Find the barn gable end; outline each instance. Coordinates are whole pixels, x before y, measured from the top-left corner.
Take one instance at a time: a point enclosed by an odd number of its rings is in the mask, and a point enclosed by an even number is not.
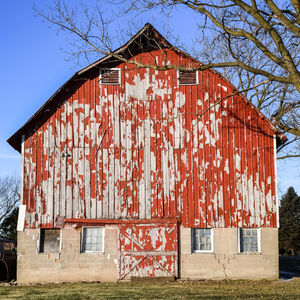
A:
[[[178,71],[174,69],[161,71],[150,68],[139,68],[133,63],[118,61],[113,57],[106,57],[78,72],[18,131],[8,141],[16,149],[22,148],[23,181],[22,204],[26,206],[25,229],[37,233],[39,228],[77,228],[93,226],[104,226],[116,234],[116,227],[120,236],[119,279],[128,273],[160,276],[165,273],[179,276],[180,265],[177,244],[188,262],[191,254],[184,243],[179,245],[179,231],[192,244],[197,235],[194,228],[213,228],[217,232],[215,238],[221,239],[221,230],[232,234],[241,228],[261,228],[265,230],[277,229],[278,224],[275,165],[276,155],[276,138],[280,137],[273,125],[245,99],[239,95],[234,95],[215,105],[222,98],[235,93],[234,87],[218,73],[212,70],[196,71],[196,83],[193,76],[186,77],[180,85]],[[196,66],[201,63],[174,47],[159,34],[151,25],[147,24],[137,35],[115,53],[139,62],[145,65],[162,64],[166,62],[171,65]],[[140,261],[139,254],[127,257],[134,242],[140,247],[135,253],[157,248],[157,252]],[[146,265],[153,266],[154,261],[159,265],[157,273],[145,271]],[[148,239],[160,234],[160,238],[147,247]],[[100,77],[108,70],[114,70],[112,77]],[[131,270],[136,263],[142,270],[135,273]]]

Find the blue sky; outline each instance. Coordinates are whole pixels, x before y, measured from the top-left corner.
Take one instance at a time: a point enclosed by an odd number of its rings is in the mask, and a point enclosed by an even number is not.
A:
[[[57,35],[54,28],[49,28],[48,24],[42,22],[40,18],[36,17],[32,7],[34,2],[30,0],[11,0],[1,2],[0,21],[1,43],[0,51],[1,81],[1,90],[0,101],[1,105],[0,116],[0,176],[20,174],[20,154],[8,145],[6,140],[25,123],[54,92],[79,69],[90,63],[83,61],[78,64],[73,61],[67,61],[67,56],[63,49],[67,48],[65,36]],[[278,161],[278,172],[279,194],[284,193],[289,186],[293,186],[300,195],[300,159],[291,159],[283,161]],[[195,16],[190,16],[187,11],[180,11],[181,18],[172,21],[164,22],[164,25],[174,30],[173,32],[182,42],[187,43],[195,33]],[[148,21],[162,31],[162,21],[154,16],[148,15],[136,21],[142,26]],[[52,1],[37,1],[40,7],[46,7],[46,3]],[[65,1],[70,4],[79,1]],[[178,20],[182,20],[181,24]]]

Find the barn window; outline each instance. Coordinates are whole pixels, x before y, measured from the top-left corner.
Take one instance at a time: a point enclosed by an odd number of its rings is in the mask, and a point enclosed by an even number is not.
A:
[[[239,231],[239,252],[242,253],[255,253],[260,252],[260,230],[256,228],[240,228]]]
[[[40,253],[58,253],[60,248],[60,229],[41,229],[40,231],[39,250]]]
[[[82,235],[81,252],[85,252],[89,253],[94,252],[98,252],[103,253],[104,251],[104,227],[84,227],[82,231]]]
[[[178,71],[178,81],[179,85],[194,85],[198,84],[198,72],[196,71],[188,72]]]
[[[100,82],[101,84],[114,85],[119,85],[121,81],[121,70],[112,68],[113,69],[100,69]]]
[[[213,252],[213,230],[210,228],[192,228],[192,232],[191,230],[192,235],[191,239],[192,243],[192,252]]]

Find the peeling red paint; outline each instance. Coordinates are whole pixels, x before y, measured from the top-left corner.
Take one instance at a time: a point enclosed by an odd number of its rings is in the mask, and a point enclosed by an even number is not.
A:
[[[173,277],[178,276],[177,270],[178,258],[177,254],[178,252],[177,246],[178,248],[177,224],[153,224],[122,225],[119,226],[120,244],[120,265],[119,278],[120,280],[132,277],[164,277],[162,276]]]
[[[198,115],[223,97],[233,92],[232,86],[214,71],[198,72],[198,85],[177,85],[177,70],[161,71],[134,68],[131,64],[120,63],[117,67],[121,69],[121,85],[99,85],[99,74],[93,71],[85,75],[85,81],[76,86],[75,92],[63,101],[50,118],[24,142],[24,177],[23,203],[27,205],[27,213],[40,212],[37,222],[29,213],[27,219],[28,226],[56,223],[57,216],[68,218],[127,219],[179,218],[184,226],[195,227],[276,227],[276,210],[273,131],[267,121],[240,96],[230,97],[201,116]],[[161,62],[166,58],[157,50],[135,57],[145,63],[151,63],[154,56]],[[172,65],[181,61],[186,65],[193,63],[187,58],[183,58],[171,50],[166,50],[168,60]]]

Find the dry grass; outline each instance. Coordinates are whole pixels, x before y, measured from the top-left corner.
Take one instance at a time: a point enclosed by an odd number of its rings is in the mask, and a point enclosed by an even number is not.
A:
[[[159,283],[152,282],[102,283],[89,283],[57,284],[18,286],[0,286],[0,299],[92,299],[300,299],[300,280],[293,279],[288,281],[211,281],[183,282],[176,281],[167,283],[165,282]]]

